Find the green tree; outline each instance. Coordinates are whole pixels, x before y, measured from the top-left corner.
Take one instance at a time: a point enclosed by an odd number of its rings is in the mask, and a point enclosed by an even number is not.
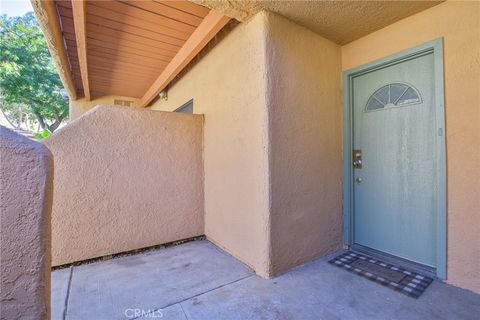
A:
[[[53,132],[68,117],[68,102],[61,94],[63,86],[53,64],[45,39],[34,15],[30,12],[21,17],[8,17],[4,15],[0,16],[0,106],[5,114],[19,118],[24,114],[37,120],[42,129]],[[17,122],[23,119],[12,119]]]

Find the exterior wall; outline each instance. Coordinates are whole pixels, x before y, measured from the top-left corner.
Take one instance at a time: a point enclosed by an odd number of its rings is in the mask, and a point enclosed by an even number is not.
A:
[[[50,247],[50,224],[53,190],[53,158],[50,152],[41,144],[24,137],[0,126],[0,262],[0,314],[2,319],[50,319],[50,268],[51,264]]]
[[[151,246],[204,234],[203,172],[202,161],[202,116],[168,113],[114,106],[100,106],[95,108],[56,132],[44,142],[55,158],[54,200],[52,218],[52,265],[59,265],[115,253]]]
[[[93,98],[89,101],[82,98],[75,100],[69,100],[69,120],[71,121],[76,119],[82,115],[98,105],[113,105],[115,99],[133,101],[134,103],[132,107],[136,107],[140,99],[135,98],[122,96],[107,95],[101,97]]]
[[[168,101],[160,101],[153,105],[152,109],[170,111],[174,110],[192,98],[194,113],[205,114],[204,133],[205,217],[205,231],[207,238],[253,268],[259,275],[268,276],[269,249],[268,204],[268,171],[267,118],[265,98],[265,52],[264,48],[265,34],[265,15],[260,14],[247,23],[239,25],[217,45],[168,91]]]
[[[271,251],[272,267],[271,274],[275,275],[297,265],[334,251],[342,246],[342,198],[341,179],[342,175],[341,138],[342,127],[341,120],[341,48],[334,43],[278,15],[268,14],[267,46],[268,80],[268,99],[270,143],[271,227]]]
[[[480,292],[480,219],[480,171],[478,167],[480,160],[480,150],[477,146],[480,139],[480,13],[480,2],[465,2],[449,1],[405,19],[342,47],[342,57],[343,69],[346,70],[440,37],[444,37],[445,93],[447,160],[447,183],[448,205],[447,218],[448,224],[447,281],[455,285]]]
[[[260,276],[269,277],[340,247],[342,226],[341,199],[341,88],[341,58],[339,46],[275,14],[261,12],[248,22],[238,26],[188,73],[168,91],[168,101],[158,101],[151,109],[171,111],[193,98],[194,112],[205,114],[204,144],[206,235],[211,240],[253,268]]]
[[[480,108],[479,23],[479,3],[449,1],[410,17],[340,48],[334,44],[273,14],[260,13],[251,20],[239,26],[168,91],[169,101],[159,101],[151,108],[170,111],[194,98],[194,112],[205,114],[204,148],[206,233],[209,238],[252,267],[261,275],[270,276],[339,247],[341,243],[341,101],[341,69],[346,70],[439,37],[445,38],[445,68],[448,176],[448,282],[480,292],[480,254],[471,250],[480,246],[480,216],[475,214],[480,208],[478,195],[480,176],[476,168],[480,160],[480,151],[471,148],[479,141]]]

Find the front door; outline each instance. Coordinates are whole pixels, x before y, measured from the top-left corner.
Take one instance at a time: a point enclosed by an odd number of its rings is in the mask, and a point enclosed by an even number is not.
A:
[[[437,260],[436,240],[437,234],[437,181],[438,167],[436,150],[438,134],[436,123],[434,59],[434,54],[432,53],[417,56],[355,77],[352,82],[353,142],[353,243],[387,253],[435,268]]]

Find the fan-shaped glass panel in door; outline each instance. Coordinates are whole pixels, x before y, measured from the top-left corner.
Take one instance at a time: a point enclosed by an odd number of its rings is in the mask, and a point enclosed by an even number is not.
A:
[[[370,97],[367,102],[366,111],[370,111],[393,107],[405,106],[415,104],[421,103],[421,97],[418,91],[412,86],[408,85],[404,83],[392,83],[384,86],[375,91]]]

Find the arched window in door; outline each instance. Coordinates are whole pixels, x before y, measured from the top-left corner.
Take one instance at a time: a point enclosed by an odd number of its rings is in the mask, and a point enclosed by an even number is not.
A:
[[[420,94],[417,89],[412,86],[408,84],[402,83],[390,83],[380,88],[373,93],[368,100],[366,106],[366,111],[372,111],[392,107],[398,107],[416,104],[421,103],[422,101]]]

